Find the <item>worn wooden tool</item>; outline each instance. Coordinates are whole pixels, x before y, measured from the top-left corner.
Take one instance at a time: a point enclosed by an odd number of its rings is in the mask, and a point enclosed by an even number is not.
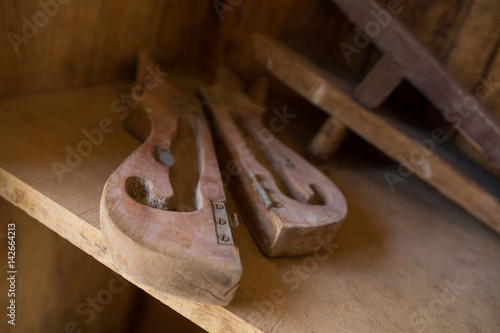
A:
[[[107,245],[116,263],[128,274],[152,288],[188,299],[211,304],[227,305],[236,291],[242,272],[238,249],[234,247],[225,206],[225,197],[210,133],[199,101],[192,97],[184,95],[168,84],[165,78],[158,82],[154,82],[148,72],[156,70],[156,65],[148,60],[147,55],[143,53],[139,60],[137,84],[132,90],[143,112],[134,116],[135,131],[141,136],[150,132],[143,144],[126,159],[114,172],[106,183],[101,200],[101,224]]]
[[[426,133],[410,124],[403,123],[383,112],[372,112],[353,100],[349,93],[352,89],[340,78],[325,71],[274,39],[261,35],[255,35],[253,39],[254,45],[254,53],[258,61],[263,64],[284,83],[327,113],[336,117],[358,135],[369,142],[405,167],[407,171],[400,167],[397,174],[388,173],[384,174],[388,185],[393,190],[414,173],[478,218],[491,228],[500,233],[500,185],[497,179],[482,171],[458,154],[454,154],[446,140],[446,136],[443,130],[438,128]]]
[[[500,171],[500,126],[487,110],[480,104],[478,100],[467,91],[411,33],[394,15],[400,10],[398,3],[384,7],[376,0],[362,0],[358,1],[344,0],[331,0],[335,5],[341,9],[348,18],[361,29],[383,54],[382,58],[378,62],[360,83],[351,93],[357,101],[368,108],[377,108],[398,86],[405,79],[416,87],[443,115],[446,120],[454,124],[458,130],[477,150],[491,165],[496,171]],[[324,159],[331,154],[342,139],[342,133],[346,130],[338,122],[333,127],[334,119],[326,124],[312,143],[310,149],[312,154],[319,159]]]
[[[218,71],[216,80],[212,88],[200,88],[200,94],[209,111],[213,132],[218,143],[223,172],[233,176],[228,179],[229,185],[244,215],[246,222],[262,252],[269,256],[293,256],[312,252],[329,243],[334,235],[339,229],[347,212],[347,207],[344,197],[332,181],[300,156],[277,140],[271,130],[282,130],[286,123],[275,117],[271,119],[269,129],[264,126],[260,117],[266,108],[254,102],[244,93],[242,84],[226,67]]]

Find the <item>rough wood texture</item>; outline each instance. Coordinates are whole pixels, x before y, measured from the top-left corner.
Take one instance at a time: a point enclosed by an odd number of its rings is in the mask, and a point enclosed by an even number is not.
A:
[[[441,152],[446,140],[443,130],[438,128],[431,133],[420,133],[415,129],[398,123],[391,119],[367,110],[351,99],[347,93],[350,89],[344,85],[340,79],[325,72],[277,41],[262,35],[255,35],[254,40],[256,58],[283,82],[324,111],[335,116],[353,131],[402,165],[416,174],[446,196],[460,205],[487,225],[500,233],[500,204],[498,192],[499,186],[497,181],[480,170],[462,167],[465,163],[455,160],[451,161]],[[394,185],[405,180],[407,172],[401,171],[397,174],[388,176]]]
[[[0,43],[3,53],[0,70],[3,74],[0,80],[0,95],[7,95],[51,90],[128,79],[134,64],[137,50],[142,47],[152,47],[155,41],[155,33],[163,20],[172,20],[162,12],[165,1],[161,0],[149,1],[147,5],[133,1],[107,1],[91,0],[84,3],[73,1],[32,1],[17,2],[7,1],[0,2],[0,11],[2,15],[1,39]],[[16,35],[14,47],[7,36],[8,32]]]
[[[139,59],[137,84],[132,88],[131,96],[137,101],[144,114],[151,122],[151,131],[144,143],[127,158],[113,173],[107,182],[101,200],[101,225],[106,242],[116,263],[131,276],[152,288],[195,301],[211,304],[228,305],[236,292],[242,272],[238,251],[233,242],[225,206],[225,197],[210,133],[200,104],[195,98],[181,93],[167,82],[165,78],[155,76],[154,72],[159,65],[151,62],[146,54],[142,53]],[[142,91],[139,96],[136,91]]]
[[[295,256],[310,253],[317,250],[337,233],[347,212],[347,207],[344,197],[336,186],[323,174],[301,157],[280,142],[273,136],[273,132],[282,131],[295,116],[290,116],[286,111],[280,112],[271,120],[269,128],[264,127],[261,117],[266,109],[260,105],[255,103],[243,93],[243,84],[228,68],[221,68],[218,72],[215,82],[211,87],[201,89],[201,95],[211,115],[212,131],[216,137],[223,166],[230,170],[226,182],[230,187],[254,237],[261,250],[268,256]]]
[[[16,54],[6,35],[11,32],[23,36],[23,17],[33,23],[33,16],[43,10],[38,0],[27,0],[22,2],[2,1],[0,5],[4,20],[0,28],[0,47],[4,52],[4,59],[0,64],[0,95],[9,95],[80,86],[131,78],[135,62],[136,49],[148,46],[153,52],[154,57],[169,69],[180,66],[190,70],[200,68],[211,73],[219,64],[228,63],[247,81],[260,72],[251,55],[251,45],[247,42],[251,34],[260,31],[278,37],[303,35],[340,63],[357,73],[363,73],[373,53],[373,47],[364,48],[348,62],[338,46],[342,42],[352,43],[356,33],[353,27],[334,5],[325,0],[227,1],[214,2],[226,5],[222,21],[212,1],[202,2],[191,0],[155,0],[142,5],[135,1],[89,0],[82,4],[71,1],[60,5],[55,15],[25,43],[19,45],[20,52]],[[450,0],[446,2],[420,0],[416,1],[401,1],[404,8],[398,17],[432,53],[447,64],[449,69],[469,89],[486,67],[497,46],[493,40],[500,35],[495,31],[497,0]]]
[[[392,16],[392,7],[388,9],[384,8],[374,0],[367,0],[354,2],[349,0],[332,0],[348,16],[351,21],[363,28],[384,55],[372,71],[376,71],[376,74],[369,74],[366,80],[368,86],[372,81],[372,77],[379,78],[385,74],[384,68],[392,67],[392,75],[386,78],[387,82],[380,84],[386,91],[372,91],[373,93],[382,94],[387,97],[403,76],[425,95],[443,115],[447,121],[452,122],[459,132],[472,143],[476,149],[484,155],[496,169],[500,171],[500,126],[486,109],[455,79],[444,68],[411,34],[401,22]],[[382,102],[379,100],[373,101],[365,96],[361,101],[368,101],[369,106]],[[393,74],[399,71],[399,76]],[[363,82],[361,87],[367,87]]]
[[[122,84],[54,93],[0,99],[0,124],[7,124],[0,133],[0,193],[4,197],[105,265],[118,272],[172,308],[210,332],[329,332],[333,329],[340,332],[365,331],[376,332],[399,331],[453,332],[494,331],[499,327],[500,269],[500,239],[495,233],[479,224],[462,210],[415,177],[410,177],[393,193],[387,185],[382,174],[388,171],[398,173],[395,165],[367,165],[365,160],[349,160],[341,150],[334,160],[320,167],[343,191],[350,206],[350,212],[334,243],[312,255],[294,258],[268,258],[261,254],[243,223],[233,231],[234,242],[240,249],[241,260],[245,270],[235,297],[228,307],[206,305],[171,296],[146,287],[140,282],[128,276],[112,260],[99,227],[98,211],[103,187],[110,175],[141,143],[123,131],[117,114],[111,111],[110,103],[129,91],[129,84]],[[103,118],[110,118],[116,126],[114,132],[104,134],[104,140],[59,182],[50,165],[54,160],[64,163],[67,153],[65,146],[75,147],[80,140],[86,140],[81,130],[95,128]],[[300,117],[283,132],[287,143],[304,154],[306,137],[311,138],[313,128],[309,128]],[[449,289],[455,282],[464,289]]]

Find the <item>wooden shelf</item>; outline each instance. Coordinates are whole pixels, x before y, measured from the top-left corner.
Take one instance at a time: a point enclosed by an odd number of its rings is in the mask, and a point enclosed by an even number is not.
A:
[[[396,164],[368,165],[352,151],[319,167],[344,191],[349,207],[349,213],[342,230],[329,246],[312,255],[295,258],[269,259],[260,253],[243,223],[233,230],[234,242],[239,247],[244,271],[240,286],[232,303],[227,307],[211,306],[188,301],[146,288],[129,277],[124,276],[173,309],[205,329],[214,332],[361,332],[410,331],[443,332],[496,331],[500,326],[500,260],[500,237],[418,179],[410,177],[393,193],[385,182],[383,172],[396,170]],[[4,98],[0,99],[0,192],[2,196],[111,269],[123,275],[113,262],[103,242],[99,226],[99,207],[102,188],[111,173],[140,143],[124,131],[112,105],[130,87],[126,82],[75,90]],[[102,143],[92,146],[92,151],[59,180],[53,170],[53,162],[66,164],[67,146],[74,150],[85,137],[81,131],[96,129],[104,118],[109,118],[116,128],[110,133],[104,133]],[[456,283],[465,288],[461,289],[448,287]]]

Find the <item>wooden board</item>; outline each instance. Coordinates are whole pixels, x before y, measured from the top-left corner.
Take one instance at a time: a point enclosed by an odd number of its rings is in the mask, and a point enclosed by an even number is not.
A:
[[[386,171],[397,172],[395,164],[368,164],[362,159],[353,159],[361,150],[356,146],[339,150],[334,161],[321,165],[321,169],[344,191],[350,211],[334,243],[315,254],[296,258],[268,259],[258,250],[243,222],[233,232],[235,245],[239,247],[244,271],[238,292],[229,307],[211,306],[183,300],[137,284],[158,299],[207,330],[213,332],[288,332],[417,331],[425,328],[425,332],[492,332],[500,328],[500,286],[500,236],[478,223],[461,209],[415,177],[409,177],[396,192],[391,192],[383,176]],[[123,274],[114,264],[105,246],[99,228],[98,211],[100,198],[104,184],[111,173],[140,143],[121,129],[118,113],[112,113],[111,103],[123,93],[129,93],[128,83],[70,91],[0,99],[0,191],[1,195],[111,269]],[[95,129],[103,118],[110,118],[117,128],[111,133],[105,134],[102,142],[59,182],[51,167],[53,161],[64,163],[67,145],[74,148],[85,137],[80,131]],[[303,113],[290,104],[289,111],[300,115],[284,132],[285,142],[302,153],[306,150],[304,137],[315,130],[306,128]],[[448,285],[456,283],[466,289],[450,291]]]

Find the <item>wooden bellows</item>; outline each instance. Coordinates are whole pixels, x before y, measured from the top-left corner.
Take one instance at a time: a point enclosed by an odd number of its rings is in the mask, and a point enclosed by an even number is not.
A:
[[[237,289],[242,272],[238,249],[234,247],[225,206],[225,196],[209,129],[199,101],[176,90],[163,79],[156,88],[145,92],[140,106],[151,123],[151,132],[143,144],[127,158],[111,176],[105,185],[101,202],[101,224],[107,245],[115,261],[125,272],[151,287],[188,299],[211,304],[227,305]],[[156,64],[150,63],[144,54],[139,64],[140,69],[150,66],[154,69]],[[138,83],[143,83],[143,78],[139,77]],[[139,134],[146,132],[142,129],[138,129]]]
[[[218,152],[223,168],[232,169],[229,186],[244,216],[248,226],[261,250],[268,256],[293,256],[308,253],[318,249],[331,241],[331,237],[338,231],[347,212],[347,207],[344,197],[332,181],[296,153],[277,140],[272,134],[272,130],[282,129],[286,121],[286,110],[283,111],[282,120],[274,118],[268,128],[264,127],[260,117],[265,110],[263,106],[253,102],[243,91],[241,82],[226,68],[222,68],[218,73],[215,84],[209,88],[201,88],[200,93],[209,111],[214,135],[219,148]]]

